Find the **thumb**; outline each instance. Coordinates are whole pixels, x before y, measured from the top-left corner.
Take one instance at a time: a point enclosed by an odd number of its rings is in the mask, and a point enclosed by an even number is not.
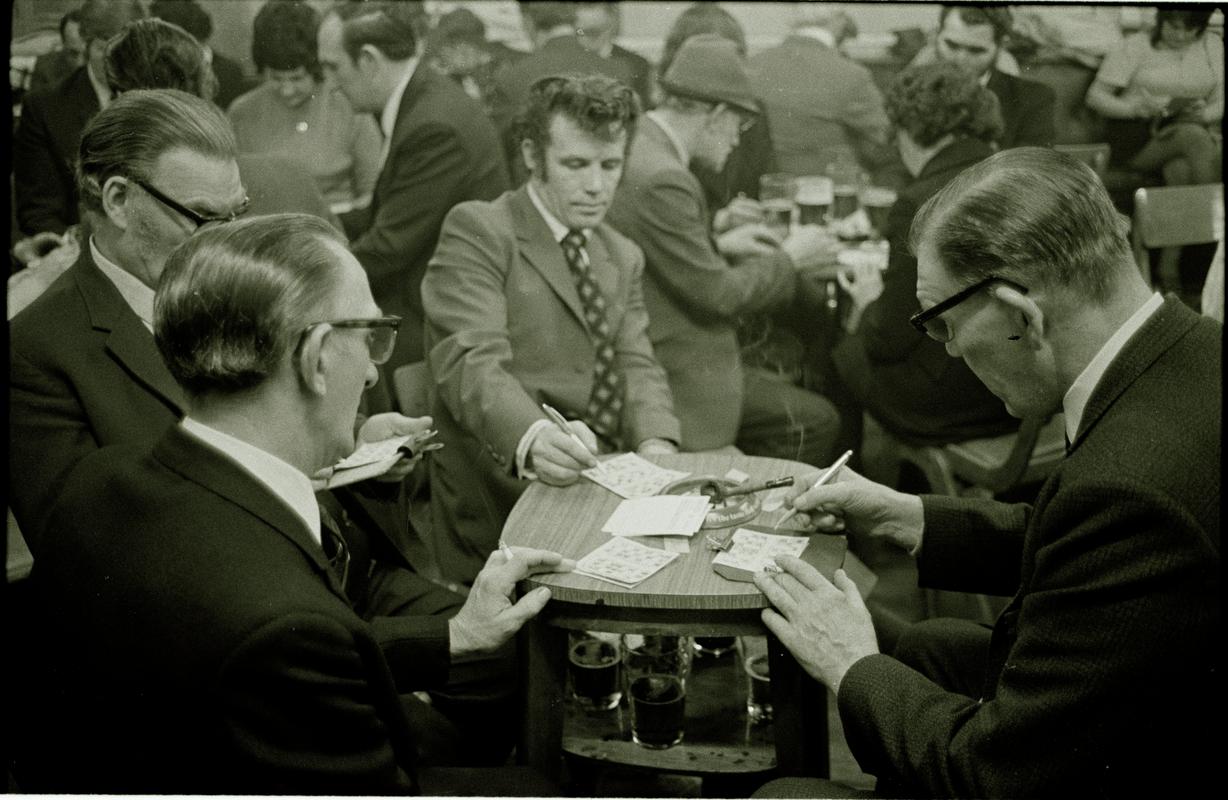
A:
[[[861,609],[865,610],[865,605],[858,587],[847,574],[844,569],[837,569],[834,575],[834,584],[846,597],[855,606]]]

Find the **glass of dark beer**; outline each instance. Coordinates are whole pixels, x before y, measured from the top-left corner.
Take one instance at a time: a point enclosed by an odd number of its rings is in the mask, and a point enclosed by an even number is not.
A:
[[[574,631],[569,634],[568,665],[572,694],[578,703],[593,710],[610,710],[617,706],[622,696],[622,686],[619,678],[620,666],[620,644],[617,636],[580,631]]]
[[[623,683],[630,702],[632,740],[648,749],[665,749],[681,743],[685,727],[685,701],[692,660],[692,643],[690,637],[665,635],[626,635],[623,639]]]

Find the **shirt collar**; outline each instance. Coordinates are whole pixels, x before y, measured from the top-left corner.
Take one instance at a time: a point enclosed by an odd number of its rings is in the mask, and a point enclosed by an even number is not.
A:
[[[829,31],[823,28],[815,26],[804,26],[794,29],[793,34],[814,39],[833,49],[837,47],[834,35]]]
[[[153,329],[153,311],[155,292],[136,277],[104,256],[97,246],[94,237],[91,236],[89,242],[90,252],[95,263],[116,288],[125,302],[151,333]]]
[[[407,61],[403,75],[390,96],[383,109],[380,119],[380,126],[386,140],[390,140],[396,121],[398,112],[405,92],[410,81],[415,73],[420,59],[414,56]]]
[[[92,65],[87,61],[86,66],[87,75],[94,91],[98,99],[100,108],[106,108],[112,98],[112,93],[106,82],[95,75]]]
[[[319,508],[309,478],[299,470],[268,452],[193,419],[186,415],[181,423],[184,430],[226,455],[265,486],[304,520],[315,542],[322,543]]]
[[[1088,400],[1110,365],[1132,337],[1162,305],[1163,299],[1159,293],[1153,293],[1151,297],[1120,327],[1101,348],[1075,380],[1063,398],[1064,422],[1068,441],[1073,442],[1077,435]]]
[[[528,194],[532,203],[546,223],[556,243],[561,243],[570,230],[549,211],[540,198],[534,187],[532,177],[527,183]],[[581,229],[586,241],[590,233],[589,229]]]
[[[674,148],[682,163],[685,167],[689,165],[690,156],[685,145],[682,140],[658,111],[653,110],[646,113],[645,116],[653,121],[663,132]]]

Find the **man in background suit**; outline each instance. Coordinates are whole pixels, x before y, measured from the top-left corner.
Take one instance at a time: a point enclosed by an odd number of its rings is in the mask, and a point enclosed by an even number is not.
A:
[[[1041,488],[1033,505],[903,494],[844,470],[836,483],[796,494],[792,505],[817,515],[820,529],[881,538],[916,554],[923,586],[1015,595],[992,628],[968,621],[939,619],[918,623],[902,636],[894,658],[878,653],[870,617],[853,584],[838,570],[834,584],[798,559],[777,558],[784,573],[755,579],[777,610],[764,610],[764,621],[811,675],[835,692],[846,738],[862,770],[879,777],[877,793],[889,797],[1207,796],[1222,780],[1216,727],[1223,702],[1220,545],[1222,326],[1147,287],[1132,258],[1127,226],[1089,166],[1042,147],[1005,150],[963,171],[918,212],[911,240],[918,257],[916,324],[969,366],[1017,418],[1064,412],[1069,445],[1066,459]],[[794,781],[761,789],[762,796],[847,796],[848,789]]]
[[[444,684],[455,658],[500,647],[549,600],[549,590],[534,591],[513,604],[516,583],[530,574],[571,568],[556,554],[524,549],[494,555],[456,615],[361,617],[350,585],[368,578],[366,554],[343,542],[317,505],[309,477],[354,449],[353,421],[361,395],[379,376],[374,367],[391,353],[397,319],[380,315],[362,269],[334,228],[309,215],[272,215],[215,226],[190,239],[169,258],[154,304],[154,340],[169,372],[187,399],[187,415],[152,446],[117,446],[93,452],[70,477],[53,515],[56,536],[47,540],[33,572],[46,656],[26,784],[35,791],[260,794],[492,794],[541,791],[541,786],[482,770],[467,784],[454,784],[455,773],[418,770],[418,746],[399,694]],[[395,603],[398,586],[372,587],[372,602]]]
[[[389,369],[423,359],[421,280],[437,242],[444,216],[457,202],[495,198],[508,187],[506,167],[493,126],[481,105],[445,76],[419,64],[416,29],[418,12],[412,3],[382,2],[349,2],[335,8],[323,20],[318,32],[319,60],[327,77],[347,96],[356,112],[377,114],[385,138],[386,158],[372,196],[369,224],[351,247],[369,274],[376,300],[386,312],[402,316],[405,321]]]
[[[831,3],[809,2],[794,4],[793,30],[779,45],[764,50],[749,58],[747,67],[756,96],[763,100],[771,126],[773,143],[780,170],[795,175],[824,175],[835,152],[842,150],[855,154],[869,167],[878,167],[895,155],[888,141],[889,123],[885,112],[883,98],[867,68],[844,56],[837,48],[853,27],[848,15]]]
[[[217,91],[213,99],[221,109],[227,110],[232,101],[250,89],[253,83],[245,74],[237,62],[219,53],[208,44],[213,31],[213,23],[207,11],[195,0],[153,0],[150,6],[150,15],[181,27],[193,36],[203,48],[206,59],[216,79]]]
[[[106,42],[130,21],[145,16],[141,6],[134,0],[86,0],[80,12],[80,33],[86,47],[86,63],[61,83],[44,90],[29,92],[23,99],[21,116],[14,138],[13,148],[14,186],[17,216],[21,231],[29,236],[43,233],[60,234],[79,220],[73,168],[80,136],[88,120],[111,100],[111,92],[106,83],[104,62]]]
[[[29,91],[39,90],[52,87],[60,83],[85,64],[86,44],[80,33],[80,9],[73,8],[61,18],[59,26],[61,46],[52,52],[37,57],[30,79]]]
[[[652,91],[652,65],[646,58],[617,44],[616,40],[621,32],[622,6],[621,2],[582,2],[577,4],[575,26],[581,42],[602,58],[616,63],[620,69],[626,70],[627,78],[623,80],[635,90],[644,108],[650,107],[653,102]]]
[[[715,232],[699,180],[687,168],[693,158],[718,171],[739,139],[741,129],[753,121],[757,106],[735,44],[712,33],[688,38],[660,83],[665,98],[660,107],[649,112],[629,152],[626,173],[610,212],[610,224],[645,249],[645,293],[653,349],[666,370],[682,430],[682,450],[708,450],[735,444],[749,453],[822,464],[827,459],[839,425],[835,410],[824,398],[760,371],[743,367],[736,330],[738,316],[783,306],[796,295],[798,269],[828,255],[823,237],[814,226],[803,226],[780,242],[760,223]]]
[[[1053,146],[1055,139],[1055,117],[1056,95],[1052,88],[1044,84],[1004,73],[995,66],[1004,39],[1010,33],[1012,22],[1010,10],[1003,7],[943,6],[940,13],[940,25],[935,44],[935,55],[939,60],[958,64],[977,76],[998,98],[1004,124],[1004,133],[998,144],[1000,149],[1024,146]]]
[[[603,223],[638,119],[638,102],[628,86],[601,76],[544,78],[534,85],[517,128],[530,181],[492,202],[463,203],[449,214],[422,287],[427,316],[428,361],[435,383],[434,416],[446,447],[435,455],[430,469],[436,560],[446,577],[468,583],[495,546],[504,520],[531,478],[562,486],[576,481],[598,451],[674,452],[679,435],[666,377],[649,344],[641,287],[643,257],[638,247]],[[540,404],[549,403],[570,419],[570,436],[548,419]]]
[[[534,46],[534,52],[512,62],[495,76],[495,86],[490,101],[492,118],[500,136],[514,185],[521,185],[527,176],[514,123],[526,102],[531,88],[539,78],[560,74],[604,75],[631,86],[635,76],[627,64],[621,61],[605,58],[589,49],[577,34],[576,23],[579,4],[571,2],[520,2],[520,10],[527,32]],[[648,99],[640,97],[641,105]]]

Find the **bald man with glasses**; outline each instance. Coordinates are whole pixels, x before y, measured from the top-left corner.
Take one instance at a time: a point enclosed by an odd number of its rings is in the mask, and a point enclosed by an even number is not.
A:
[[[919,210],[910,237],[918,262],[914,326],[963,360],[1016,418],[1063,412],[1069,444],[1066,456],[1030,504],[904,494],[845,469],[823,487],[797,490],[789,503],[811,515],[814,528],[884,541],[916,555],[921,586],[1012,597],[992,627],[967,620],[930,619],[906,629],[891,657],[880,652],[870,615],[851,581],[839,570],[831,582],[799,559],[779,557],[781,572],[754,579],[774,607],[763,612],[764,622],[811,675],[835,693],[846,739],[862,770],[879,778],[874,794],[798,779],[767,785],[756,796],[821,797],[1096,797],[1207,796],[1222,780],[1215,729],[1222,704],[1221,473],[1222,325],[1149,288],[1133,261],[1126,222],[1089,166],[1047,148],[1015,148],[969,167]],[[1155,770],[1154,764],[1176,764],[1180,770]]]

